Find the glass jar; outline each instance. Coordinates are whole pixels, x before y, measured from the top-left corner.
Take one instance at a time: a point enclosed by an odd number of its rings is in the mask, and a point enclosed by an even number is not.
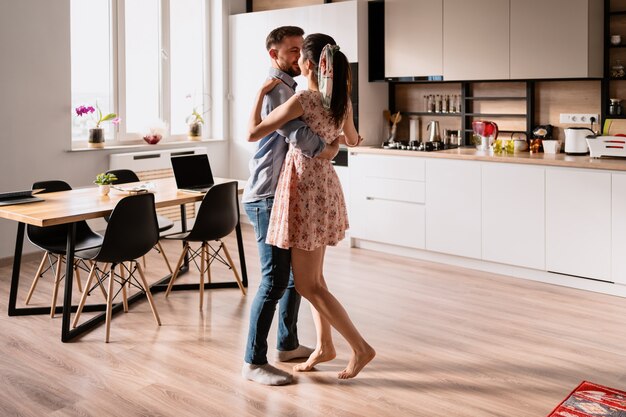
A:
[[[609,113],[611,115],[621,115],[622,113],[622,107],[621,100],[616,98],[612,98],[611,100],[610,98]]]

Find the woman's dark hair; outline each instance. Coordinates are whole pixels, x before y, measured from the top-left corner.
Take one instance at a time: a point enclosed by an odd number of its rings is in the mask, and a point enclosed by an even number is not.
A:
[[[337,127],[342,124],[348,111],[348,101],[351,91],[351,75],[349,63],[346,56],[339,49],[333,53],[333,82],[332,97],[330,107],[331,118]],[[328,44],[332,45],[336,45],[335,39],[327,35],[319,33],[307,35],[304,41],[301,53],[304,59],[312,62],[315,66],[313,70],[315,78],[317,79],[320,56],[323,48]]]

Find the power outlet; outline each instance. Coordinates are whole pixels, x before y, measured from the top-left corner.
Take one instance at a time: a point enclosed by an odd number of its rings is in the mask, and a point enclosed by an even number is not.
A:
[[[570,114],[560,113],[560,123],[569,124],[587,124],[591,123],[591,118],[595,118],[593,122],[598,123],[599,118],[598,114]]]

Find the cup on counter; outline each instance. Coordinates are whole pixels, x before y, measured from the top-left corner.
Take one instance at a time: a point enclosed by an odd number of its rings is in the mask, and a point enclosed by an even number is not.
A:
[[[556,140],[547,140],[543,139],[543,145],[544,153],[549,154],[555,154],[560,153],[561,148],[561,144],[560,141]]]

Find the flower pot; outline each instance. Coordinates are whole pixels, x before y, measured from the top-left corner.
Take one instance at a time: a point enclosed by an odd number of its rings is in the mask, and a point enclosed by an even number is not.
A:
[[[103,148],[105,139],[104,132],[104,128],[93,128],[89,130],[88,148]]]
[[[101,184],[100,183],[99,188],[100,195],[105,196],[109,194],[110,190],[110,185],[106,184],[107,185]]]
[[[202,124],[200,123],[193,123],[189,125],[188,134],[188,139],[191,140],[196,141],[201,140],[202,136]]]

